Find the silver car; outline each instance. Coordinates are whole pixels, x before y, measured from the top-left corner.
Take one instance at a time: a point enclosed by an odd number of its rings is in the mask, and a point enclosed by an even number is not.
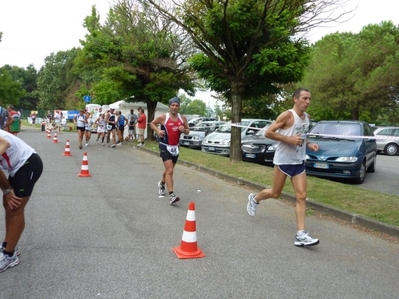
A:
[[[219,129],[205,137],[202,143],[201,150],[208,153],[213,153],[226,156],[230,156],[231,127],[231,122],[228,122],[219,128]],[[241,141],[251,138],[261,129],[266,126],[271,124],[273,122],[271,120],[259,119],[242,119],[240,126],[241,126]]]
[[[186,134],[182,133],[180,136],[179,142],[181,146],[184,146],[192,148],[201,149],[201,145],[203,140],[205,136],[219,128],[219,127],[225,123],[224,121],[203,121],[190,128],[190,133],[186,135]]]
[[[388,155],[392,156],[397,154],[398,153],[399,145],[399,127],[379,127],[373,131],[375,136],[379,136],[382,138],[377,138],[377,151],[379,152],[383,152]]]

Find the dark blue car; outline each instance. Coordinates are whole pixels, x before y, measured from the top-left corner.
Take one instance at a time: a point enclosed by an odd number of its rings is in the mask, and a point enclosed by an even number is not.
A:
[[[366,122],[360,121],[319,121],[308,134],[308,142],[319,144],[319,150],[316,152],[307,149],[306,166],[306,174],[320,177],[333,178],[349,179],[355,183],[360,184],[364,182],[366,176],[366,172],[375,172],[377,152],[377,144],[372,129]]]

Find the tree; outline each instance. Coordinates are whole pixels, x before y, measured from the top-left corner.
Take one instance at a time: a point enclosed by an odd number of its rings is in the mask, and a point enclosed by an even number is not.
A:
[[[295,36],[324,21],[318,17],[327,9],[342,4],[342,1],[332,0],[323,1],[317,0],[282,0],[278,1],[268,0],[222,0],[218,1],[200,0],[173,1],[175,7],[168,7],[169,1],[151,0],[142,0],[155,7],[168,19],[172,20],[190,34],[193,41],[200,52],[192,57],[189,61],[201,78],[205,79],[212,90],[222,93],[232,107],[232,122],[237,123],[241,121],[243,103],[243,99],[254,99],[267,94],[279,94],[278,84],[300,81],[308,58],[308,41]],[[233,127],[231,139],[230,161],[241,161],[241,128]]]
[[[2,69],[5,69],[13,80],[21,83],[21,87],[24,91],[24,95],[19,98],[17,107],[26,110],[36,110],[39,99],[35,94],[37,87],[37,79],[38,75],[37,71],[31,63],[26,69],[16,66],[5,65]]]
[[[397,121],[396,112],[399,106],[399,28],[391,22],[382,22],[381,24],[365,26],[359,34],[345,33],[337,33],[326,36],[315,44],[312,50],[312,56],[309,66],[306,70],[303,84],[312,90],[312,104],[309,111],[318,119],[360,119],[375,123],[379,116],[386,121],[386,113],[394,112],[391,119]]]
[[[73,62],[80,49],[74,48],[67,51],[60,51],[55,54],[53,52],[45,58],[45,64],[39,72],[37,86],[37,94],[40,99],[38,106],[42,109],[46,110],[59,109],[76,109],[83,100],[76,95],[76,86],[82,84],[80,78],[72,72]]]
[[[84,78],[92,78],[90,89],[95,96],[96,102],[107,104],[123,98],[127,101],[144,101],[147,105],[149,122],[154,118],[157,101],[165,103],[182,89],[192,96],[195,86],[191,71],[186,62],[186,57],[191,55],[192,47],[187,41],[186,35],[177,30],[177,26],[170,22],[159,18],[159,13],[150,8],[144,9],[137,6],[133,0],[121,0],[111,9],[104,25],[100,24],[98,15],[93,7],[92,16],[86,17],[85,26],[89,32],[85,40],[81,42],[84,48],[82,52],[75,61],[76,65],[75,71],[79,70]],[[152,136],[150,126],[148,136]]]
[[[11,104],[17,107],[19,107],[18,106],[20,102],[20,98],[24,96],[25,95],[25,91],[22,87],[22,82],[16,81],[18,80],[13,80],[13,79],[8,72],[5,67],[1,68],[0,69],[0,103],[2,106],[7,104]]]

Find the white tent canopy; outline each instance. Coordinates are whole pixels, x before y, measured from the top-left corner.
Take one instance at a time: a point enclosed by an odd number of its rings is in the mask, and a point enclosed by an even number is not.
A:
[[[109,105],[109,108],[113,108],[117,111],[121,111],[122,115],[126,116],[130,114],[130,110],[133,109],[134,110],[134,114],[138,115],[138,108],[141,107],[144,111],[147,117],[147,126],[152,120],[148,119],[148,117],[147,104],[143,102],[127,102],[123,100],[121,100],[116,102]],[[155,116],[153,117],[156,117],[169,111],[169,107],[159,102],[158,101],[157,106],[155,112]],[[128,127],[126,126],[124,134],[124,136],[127,136],[128,132]],[[147,138],[147,130],[145,130],[145,136],[143,137]],[[136,133],[138,133],[138,130],[136,130]]]

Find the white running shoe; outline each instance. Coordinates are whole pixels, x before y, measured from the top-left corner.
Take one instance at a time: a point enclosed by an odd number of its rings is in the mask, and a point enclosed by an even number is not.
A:
[[[19,259],[16,252],[14,250],[14,253],[12,257],[9,257],[9,256],[2,253],[0,253],[0,272],[2,272],[9,268],[9,267],[13,267],[19,264]]]
[[[256,212],[256,209],[259,204],[255,199],[256,194],[254,193],[250,193],[248,197],[247,211],[250,216],[255,216]]]
[[[170,204],[173,204],[179,201],[181,199],[178,197],[173,193],[170,195]]]
[[[158,188],[159,194],[159,196],[165,196],[165,184],[162,184],[162,181],[160,181],[158,182],[158,186],[159,190]]]
[[[306,246],[313,246],[319,244],[319,239],[317,239],[310,237],[308,232],[306,231],[303,232],[303,233],[299,235],[297,234],[295,238],[295,242],[294,245],[297,246],[301,247]]]

